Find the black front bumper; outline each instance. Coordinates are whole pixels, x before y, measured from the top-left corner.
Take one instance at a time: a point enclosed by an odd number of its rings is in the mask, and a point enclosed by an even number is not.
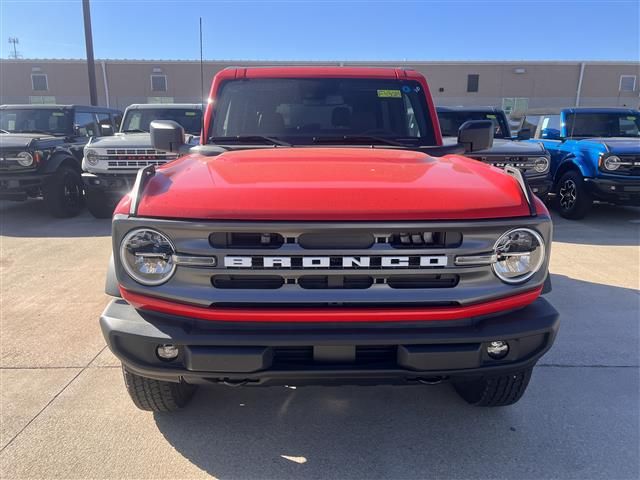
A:
[[[24,201],[35,192],[39,192],[52,174],[36,173],[15,173],[13,174],[6,174],[0,175],[0,200]]]
[[[533,193],[539,197],[543,199],[550,193],[552,186],[552,181],[547,175],[542,177],[537,177],[527,178],[527,181]]]
[[[83,172],[82,177],[85,188],[90,194],[95,192],[115,199],[119,199],[130,191],[135,181],[135,174],[96,174]]]
[[[553,344],[559,325],[559,313],[545,300],[540,298],[527,307],[489,318],[436,322],[392,324],[371,323],[363,324],[231,324],[162,316],[138,311],[121,299],[115,299],[107,306],[100,319],[102,331],[109,347],[130,371],[146,377],[170,381],[184,380],[190,383],[215,383],[261,385],[284,384],[399,384],[427,382],[455,377],[473,377],[512,371],[533,365]],[[507,340],[510,348],[506,358],[499,360],[491,359],[486,352],[488,341]],[[172,344],[179,347],[179,356],[173,361],[161,360],[156,354],[157,345]]]
[[[636,206],[640,206],[640,181],[637,177],[633,178],[585,178],[585,184],[595,199],[612,203],[623,205]]]

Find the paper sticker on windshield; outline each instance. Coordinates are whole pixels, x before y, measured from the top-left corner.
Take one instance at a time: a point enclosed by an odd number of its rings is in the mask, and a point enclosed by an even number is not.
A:
[[[62,112],[52,112],[52,116],[63,116],[66,115]]]
[[[196,116],[196,112],[191,111],[187,111],[186,113],[185,111],[185,116]]]
[[[400,90],[377,90],[377,96],[381,98],[402,98],[402,95]]]
[[[634,121],[636,120],[636,117],[634,116],[627,116],[626,119],[633,122]]]
[[[488,114],[486,116],[487,119],[496,119],[496,115]]]

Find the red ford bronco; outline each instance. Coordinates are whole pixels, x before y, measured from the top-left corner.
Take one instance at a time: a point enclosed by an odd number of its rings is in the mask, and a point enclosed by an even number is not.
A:
[[[552,345],[559,325],[558,312],[540,295],[550,290],[548,268],[553,224],[545,207],[531,192],[520,171],[510,167],[503,170],[463,157],[464,153],[490,148],[493,134],[491,121],[469,121],[460,127],[457,144],[443,146],[435,109],[425,78],[415,71],[389,68],[281,67],[277,68],[229,68],[215,75],[199,146],[185,146],[182,126],[168,120],[151,123],[153,148],[184,155],[169,165],[140,169],[133,189],[117,206],[113,219],[113,253],[105,290],[114,298],[101,316],[102,331],[111,350],[122,362],[126,387],[136,406],[144,410],[169,411],[186,405],[198,385],[431,384],[448,380],[468,403],[487,406],[511,405],[523,395],[536,362]]]

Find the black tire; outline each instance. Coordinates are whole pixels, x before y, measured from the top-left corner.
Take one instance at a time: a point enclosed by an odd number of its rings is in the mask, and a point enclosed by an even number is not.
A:
[[[156,380],[140,376],[129,371],[123,365],[122,369],[126,388],[132,400],[137,407],[142,410],[158,412],[171,412],[182,408],[188,404],[192,397],[197,387],[183,382],[178,383]]]
[[[62,218],[73,217],[80,213],[84,206],[84,196],[83,183],[80,174],[72,168],[67,166],[62,166],[56,172],[48,181],[43,190],[44,201],[50,214],[56,217]]]
[[[533,366],[526,369],[503,375],[486,377],[473,380],[459,381],[453,383],[454,387],[459,395],[467,402],[473,405],[480,406],[506,406],[516,403],[523,395],[527,387],[531,377]]]
[[[95,218],[111,218],[117,202],[102,191],[91,188],[86,188],[86,204],[89,211]]]
[[[582,175],[579,172],[571,170],[563,174],[558,183],[556,189],[556,207],[562,217],[569,219],[579,219],[584,218],[591,208],[593,203],[593,199],[590,193],[587,189]]]

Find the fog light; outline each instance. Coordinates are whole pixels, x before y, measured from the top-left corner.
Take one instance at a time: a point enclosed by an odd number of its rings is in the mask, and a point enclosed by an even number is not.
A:
[[[507,342],[501,341],[491,341],[487,347],[487,352],[490,357],[494,359],[501,359],[507,356],[509,349]]]
[[[164,360],[173,360],[178,356],[179,350],[177,346],[169,344],[159,345],[157,348],[157,353],[158,357]]]

